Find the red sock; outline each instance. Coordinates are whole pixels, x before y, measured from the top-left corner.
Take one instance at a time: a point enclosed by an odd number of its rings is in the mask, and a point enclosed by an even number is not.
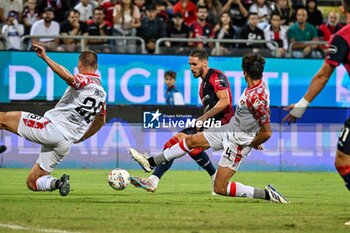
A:
[[[189,155],[193,157],[194,156],[198,155],[199,154],[204,150],[200,148],[195,148],[193,149],[189,152]]]
[[[171,147],[179,142],[179,139],[175,136],[174,136],[171,138],[164,144],[163,149],[164,150]]]
[[[236,183],[234,182],[229,182],[227,188],[227,196],[230,196],[235,197],[236,195]]]

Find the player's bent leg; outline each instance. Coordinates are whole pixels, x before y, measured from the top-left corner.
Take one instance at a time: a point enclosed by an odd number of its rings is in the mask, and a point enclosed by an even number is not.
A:
[[[19,111],[13,111],[9,112],[0,112],[0,129],[5,129],[13,133],[18,134],[18,128],[21,117],[21,112]]]
[[[350,133],[349,135],[350,129],[350,116],[344,123],[344,124],[338,139],[337,149],[335,161],[335,166],[338,172],[343,179],[348,190],[350,190]]]
[[[216,177],[214,183],[214,192],[217,194],[227,196],[228,192],[227,190],[230,178],[235,174],[235,171],[229,168],[225,167],[218,166]],[[230,193],[230,190],[229,191]]]
[[[210,145],[207,140],[204,136],[203,132],[198,132],[198,133],[191,135],[189,135],[183,140],[186,147],[185,149],[189,149],[188,153],[189,152],[194,148],[197,148],[206,149],[210,148]]]
[[[338,149],[336,152],[335,164],[335,168],[336,168],[339,174],[343,179],[348,190],[350,191],[350,155],[347,154],[343,152]]]
[[[30,190],[35,191],[39,191],[37,187],[37,182],[38,178],[48,175],[50,173],[40,168],[39,164],[35,163],[30,172],[27,178],[27,186]]]

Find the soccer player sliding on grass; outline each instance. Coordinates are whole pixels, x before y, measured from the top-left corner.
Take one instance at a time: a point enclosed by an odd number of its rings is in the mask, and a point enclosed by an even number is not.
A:
[[[222,125],[227,124],[233,115],[232,100],[232,96],[230,88],[230,84],[224,73],[215,69],[209,68],[208,63],[208,54],[205,50],[199,49],[194,49],[189,56],[189,64],[192,72],[195,78],[201,78],[202,80],[200,87],[199,94],[202,101],[204,112],[197,120],[202,121],[211,120],[209,119],[220,121]],[[155,167],[152,175],[148,178],[144,178],[132,176],[131,179],[131,183],[148,191],[155,192],[162,177],[170,168],[173,164],[173,160],[168,161]],[[207,171],[211,178],[212,182],[214,181],[216,172],[215,168],[206,152],[198,148],[189,153],[190,157],[197,162],[197,164]],[[190,128],[186,128],[169,139],[164,145],[163,149],[169,148],[177,143],[187,135],[196,133],[197,131],[203,129]]]
[[[234,117],[232,117],[229,123],[221,127],[208,129],[193,135],[189,135],[184,139],[170,148],[163,151],[160,155],[153,157],[140,153],[134,149],[130,148],[130,155],[142,166],[144,170],[149,172],[156,166],[171,160],[181,157],[190,152],[195,148],[201,148],[205,149],[212,148],[215,150],[223,149],[223,153],[220,159],[214,184],[214,190],[217,194],[226,196],[254,198],[269,200],[278,203],[288,203],[287,199],[285,198],[270,185],[267,186],[263,189],[245,185],[238,182],[230,182],[231,177],[235,174],[244,158],[247,156],[251,149],[262,150],[262,144],[268,140],[272,134],[270,123],[269,92],[267,85],[262,80],[265,60],[262,56],[255,54],[251,54],[243,57],[242,64],[243,73],[248,86],[243,92],[237,105]]]
[[[64,94],[54,108],[46,112],[43,117],[37,115],[32,113],[20,111],[4,112],[0,112],[0,129],[4,129],[19,135],[30,141],[41,144],[41,151],[37,160],[29,174],[27,180],[27,185],[30,190],[35,191],[52,191],[58,189],[61,195],[65,196],[69,194],[70,190],[69,176],[65,174],[59,179],[52,177],[50,174],[53,170],[69,152],[72,144],[80,142],[95,134],[105,123],[105,107],[106,93],[102,87],[100,77],[95,72],[97,69],[97,54],[91,51],[85,51],[80,54],[77,67],[78,67],[79,74],[73,75],[63,67],[49,58],[46,53],[43,47],[33,44],[32,48],[36,51],[37,56],[43,59],[53,71],[69,85]]]

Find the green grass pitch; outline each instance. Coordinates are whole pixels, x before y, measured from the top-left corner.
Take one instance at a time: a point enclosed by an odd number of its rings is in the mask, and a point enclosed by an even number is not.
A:
[[[164,177],[157,192],[152,194],[135,188],[131,185],[122,191],[116,191],[110,188],[107,182],[108,170],[73,170],[57,169],[53,175],[59,176],[63,173],[68,173],[71,177],[72,192],[66,197],[59,196],[58,192],[46,193],[35,193],[26,189],[25,182],[28,169],[0,169],[0,232],[68,232],[134,232],[138,233],[175,232],[199,233],[206,232],[322,232],[350,232],[350,227],[343,224],[350,220],[349,192],[345,189],[342,179],[335,173],[239,172],[234,176],[234,180],[251,186],[262,187],[268,184],[272,184],[291,201],[291,204],[285,205],[271,203],[260,200],[211,196],[211,187],[209,178],[204,171],[169,171]],[[147,176],[143,171],[128,171],[133,175]]]

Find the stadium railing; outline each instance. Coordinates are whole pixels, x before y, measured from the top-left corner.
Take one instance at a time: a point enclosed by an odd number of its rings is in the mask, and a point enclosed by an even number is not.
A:
[[[290,57],[300,58],[304,57],[302,55],[301,49],[293,49],[294,45],[297,44],[313,45],[317,45],[317,48],[314,49],[311,55],[311,57],[316,58],[323,58],[325,53],[326,45],[327,47],[328,43],[327,41],[297,41],[290,43],[288,53]]]
[[[112,52],[116,50],[117,49],[119,53],[121,49],[117,47],[123,46],[126,52],[127,50],[128,52],[128,45],[132,44],[135,46],[140,47],[141,53],[146,53],[145,44],[144,40],[140,37],[128,36],[129,37],[121,36],[78,36],[64,35],[66,36],[61,35],[57,36],[39,35],[26,35],[21,38],[22,43],[24,46],[25,50],[29,48],[30,40],[34,38],[40,39],[41,38],[65,39],[71,39],[80,40],[80,51],[85,51],[87,47],[92,46],[94,46],[94,44],[88,45],[87,42],[89,40],[94,40],[98,39],[99,40],[103,39],[107,40],[106,44],[107,44],[112,48]],[[136,52],[139,53],[139,51]]]
[[[180,54],[183,52],[189,52],[183,47],[178,47],[174,48],[170,47],[167,48],[166,43],[170,42],[201,43],[199,42],[210,43],[214,43],[214,47],[211,51],[211,55],[229,55],[236,54],[241,51],[243,54],[247,49],[251,51],[251,48],[240,48],[235,46],[228,48],[221,44],[230,44],[234,45],[241,44],[265,44],[270,43],[274,45],[277,51],[279,47],[277,42],[273,41],[262,40],[258,40],[236,39],[213,39],[205,38],[207,39],[197,38],[176,38],[164,37],[166,38],[161,38],[156,41],[155,54],[161,54],[165,51],[170,51],[171,53]],[[269,49],[265,48],[257,48],[263,50],[264,50],[265,55],[267,54],[273,55]]]

